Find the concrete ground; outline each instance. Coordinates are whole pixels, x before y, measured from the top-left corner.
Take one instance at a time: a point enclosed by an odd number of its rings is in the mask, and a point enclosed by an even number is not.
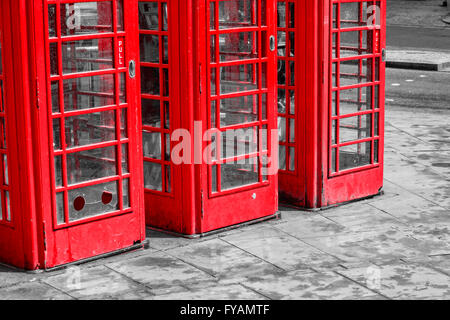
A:
[[[50,273],[30,274],[0,266],[0,299],[289,299],[450,299],[450,73],[387,69],[386,115],[385,194],[375,198],[316,213],[280,208],[282,219],[270,221],[197,240],[187,240],[152,231],[148,232],[150,247],[144,250],[129,253]],[[399,50],[419,50],[444,51],[447,47],[439,49],[442,32],[450,31],[440,19],[445,13],[438,0],[420,1],[388,0],[389,43],[405,42]],[[427,28],[415,47],[410,32],[405,32],[404,28]]]
[[[429,94],[438,96],[434,106],[426,101],[409,106],[410,92],[438,83],[450,83],[450,73],[388,70],[387,99],[385,195],[317,213],[299,211],[281,207],[282,219],[262,223],[198,240],[181,239],[149,230],[150,245],[148,249],[125,254],[50,273],[30,274],[0,267],[0,299],[266,299],[450,299],[450,107],[450,90],[443,88]]]

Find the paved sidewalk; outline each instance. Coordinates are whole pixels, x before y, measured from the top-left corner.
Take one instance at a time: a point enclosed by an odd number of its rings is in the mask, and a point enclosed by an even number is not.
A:
[[[450,299],[450,134],[449,123],[450,111],[435,111],[395,108],[388,105],[386,135],[386,168],[385,195],[368,200],[316,213],[281,208],[283,219],[262,223],[199,240],[187,240],[149,231],[150,248],[85,264],[79,267],[50,273],[29,274],[0,267],[0,299],[261,299]]]

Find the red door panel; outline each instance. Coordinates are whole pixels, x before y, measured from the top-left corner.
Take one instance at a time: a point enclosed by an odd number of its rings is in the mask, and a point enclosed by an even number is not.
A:
[[[21,206],[20,185],[18,177],[17,166],[13,165],[7,165],[10,163],[14,164],[18,162],[18,158],[16,126],[16,112],[15,96],[14,71],[12,62],[13,50],[13,45],[11,25],[11,8],[9,2],[2,0],[0,3],[0,240],[0,260],[4,262],[21,267],[25,267],[24,240],[22,233],[23,228],[22,221]]]
[[[330,64],[328,130],[328,173],[322,198],[322,206],[348,201],[376,194],[380,191],[383,184],[384,114],[385,67],[382,51],[385,46],[385,1],[353,1],[333,0],[331,8],[331,29],[329,58]]]
[[[201,111],[207,129],[216,130],[215,151],[211,158],[211,164],[202,166],[202,182],[206,187],[202,190],[203,212],[201,233],[274,214],[277,208],[277,175],[267,175],[263,174],[268,158],[272,157],[272,144],[278,143],[270,135],[271,130],[276,128],[275,116],[276,112],[276,53],[275,0],[250,0],[216,1],[206,1],[206,14],[205,25],[199,24],[204,29],[206,41],[202,48],[206,48],[207,67],[206,71],[207,97]]]
[[[137,88],[136,65],[138,61],[137,34],[137,2],[133,0],[93,1],[44,1],[45,43],[48,105],[47,109],[50,169],[48,182],[51,186],[51,214],[44,213],[44,222],[47,229],[46,268],[128,247],[143,240],[145,236],[143,228],[142,159],[139,105],[137,99]]]

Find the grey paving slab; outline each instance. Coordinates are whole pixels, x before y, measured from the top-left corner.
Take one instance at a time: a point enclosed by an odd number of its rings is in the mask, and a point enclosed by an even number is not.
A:
[[[158,295],[152,299],[159,300],[267,300],[266,297],[251,290],[239,284],[234,284],[232,285],[227,285],[225,286],[217,285],[205,288],[194,290],[184,290],[164,295]]]
[[[340,207],[333,210],[323,211],[322,215],[336,222],[345,227],[346,230],[354,232],[368,231],[378,229],[388,229],[394,226],[400,227],[405,225],[393,216],[376,208],[369,204],[359,203]],[[390,201],[396,201],[391,199]]]
[[[86,268],[74,267],[66,269],[64,273],[46,278],[44,282],[78,299],[143,299],[152,295],[150,291],[143,285],[137,283],[104,266],[97,266],[99,267]]]
[[[187,283],[199,283],[205,281],[210,281],[214,279],[211,275],[202,271],[197,268],[163,252],[155,252],[148,255],[115,263],[109,264],[106,266],[138,282],[146,285],[153,289],[168,288],[178,286],[182,286]]]
[[[273,226],[274,227],[300,239],[312,237],[316,237],[332,235],[343,232],[345,231],[345,227],[323,216],[318,213],[313,215],[304,215],[303,216],[301,212],[297,212],[299,218],[288,220],[290,221],[284,221]]]
[[[335,300],[346,299],[372,299],[381,298],[378,294],[368,289],[333,272],[321,273],[311,272],[293,271],[280,276],[272,275],[268,275],[260,277],[252,277],[242,283],[246,286],[272,299],[279,300],[304,299],[318,300],[319,299]]]
[[[10,286],[21,282],[26,282],[35,281],[43,277],[39,274],[28,273],[15,269],[0,265],[0,290],[4,287]]]
[[[448,247],[444,244],[439,245],[435,244],[431,245],[423,241],[415,239],[407,229],[401,230],[394,228],[386,230],[367,231],[363,232],[345,233],[337,235],[324,237],[310,238],[303,239],[305,242],[346,262],[354,262],[363,261],[380,262],[412,257],[425,256],[440,252]]]
[[[35,299],[44,300],[72,300],[73,298],[65,293],[58,290],[44,283],[37,281],[32,282],[27,282],[18,284],[0,289],[0,300],[37,300]]]
[[[249,275],[257,274],[276,273],[281,271],[279,268],[265,261],[226,242],[219,239],[212,239],[212,240],[196,243],[188,247],[173,249],[166,252],[199,268],[219,279],[230,278],[238,280]]]
[[[446,275],[424,266],[413,264],[396,264],[394,265],[385,265],[380,267],[360,268],[347,270],[338,272],[349,278],[376,291],[389,298],[394,299],[450,299],[450,277]]]
[[[328,254],[324,253],[317,249],[275,228],[267,226],[263,226],[245,234],[232,235],[224,237],[222,239],[252,254],[265,261],[267,261],[285,270],[307,269],[312,267],[323,268],[337,266],[340,261]]]
[[[148,230],[146,232],[150,247],[159,250],[167,250],[179,247],[186,246],[193,242],[188,239],[153,230]]]

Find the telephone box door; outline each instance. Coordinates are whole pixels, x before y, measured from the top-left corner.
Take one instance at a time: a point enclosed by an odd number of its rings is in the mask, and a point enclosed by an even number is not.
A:
[[[277,145],[277,134],[274,139],[271,133],[273,129],[276,134],[276,27],[275,22],[276,6],[274,0],[242,0],[220,1],[206,0],[205,42],[207,66],[206,71],[206,107],[202,110],[207,129],[219,133],[205,139],[215,143],[215,152],[205,154],[211,155],[209,163],[203,167],[202,173],[206,187],[202,193],[203,219],[202,232],[275,214],[277,208],[277,168],[269,173],[268,166],[276,164],[276,161],[271,161],[273,153],[273,144]]]
[[[46,232],[46,268],[132,246],[145,239],[143,213],[142,151],[138,103],[136,64],[138,58],[137,0],[93,1],[58,1],[46,0],[44,6],[46,67],[48,104],[47,113],[50,147],[49,153],[51,196],[51,208],[44,211],[52,214],[44,216]]]
[[[332,0],[331,4],[330,43],[328,55],[330,63],[329,104],[328,121],[323,121],[329,128],[323,132],[328,132],[328,173],[322,195],[322,206],[348,201],[373,195],[378,193],[383,184],[384,114],[385,64],[384,60],[385,40],[385,1],[364,1]]]

